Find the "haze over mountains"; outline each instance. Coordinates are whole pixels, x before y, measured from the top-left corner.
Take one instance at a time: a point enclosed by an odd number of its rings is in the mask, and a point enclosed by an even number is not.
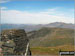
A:
[[[75,29],[75,24],[72,24],[60,22],[53,22],[55,23],[45,24],[1,24],[1,30],[8,29],[25,29],[26,31],[30,31],[37,30],[43,27],[46,27],[53,28],[51,27],[56,28],[64,28]]]

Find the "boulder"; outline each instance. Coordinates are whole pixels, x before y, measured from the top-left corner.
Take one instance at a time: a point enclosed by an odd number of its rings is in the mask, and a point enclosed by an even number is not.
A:
[[[3,42],[2,46],[1,46],[3,53],[2,51],[3,55],[27,55],[25,56],[30,55],[31,55],[31,52],[29,46],[29,39],[28,39],[26,34],[25,31],[26,30],[20,29],[13,29],[9,30],[3,30],[1,33],[1,42]]]

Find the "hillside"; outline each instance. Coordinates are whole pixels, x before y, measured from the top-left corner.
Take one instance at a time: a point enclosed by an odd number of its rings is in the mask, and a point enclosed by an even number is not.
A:
[[[74,45],[74,30],[73,29],[59,28],[42,28],[42,29],[35,31],[30,32],[28,33],[30,41],[30,46],[33,47],[52,47],[64,45]],[[34,43],[34,44],[33,45],[33,43]]]
[[[74,51],[74,29],[60,28],[50,28],[46,27],[48,28],[44,27],[38,30],[34,31],[32,31],[27,33],[28,38],[30,41],[30,48],[32,55],[57,55],[58,56],[59,55],[59,51],[60,49],[64,51]],[[11,34],[11,32],[13,33],[16,35],[11,36],[11,37],[16,37],[13,39],[17,38],[15,41],[18,39],[19,40],[15,43],[18,43],[21,45],[17,46],[22,48],[24,45],[25,47],[25,41],[26,41],[24,38],[26,37],[24,36],[23,37],[22,39],[22,36],[20,35],[26,35],[25,34],[24,32],[23,34],[21,30],[19,34],[16,30],[15,33],[13,31],[9,30],[11,31],[6,30],[5,29],[2,33],[4,36],[6,33],[10,39],[11,39],[10,36],[11,35],[8,35],[9,34]],[[22,41],[23,44],[21,44]],[[10,43],[9,46],[11,46]],[[19,47],[18,51],[20,49]],[[25,40],[24,42],[23,40]],[[15,47],[17,47],[16,45]],[[24,48],[23,50],[25,50]],[[3,39],[4,41],[4,38]]]

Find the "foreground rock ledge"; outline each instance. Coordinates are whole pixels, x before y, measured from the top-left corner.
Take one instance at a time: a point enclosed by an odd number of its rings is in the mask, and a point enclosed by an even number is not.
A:
[[[3,30],[1,33],[1,39],[2,45],[1,46],[2,50],[2,54],[5,55],[22,55],[26,56],[29,55],[27,56],[31,55],[30,49],[29,46],[29,39],[28,39],[26,34],[25,31],[26,30],[20,29],[14,29],[10,30]]]

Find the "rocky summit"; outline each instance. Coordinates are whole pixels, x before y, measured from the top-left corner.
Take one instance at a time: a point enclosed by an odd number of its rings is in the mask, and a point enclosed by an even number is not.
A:
[[[28,39],[26,34],[25,31],[26,30],[20,29],[14,29],[10,30],[3,30],[1,33],[1,40],[2,44],[1,47],[3,56],[6,55],[23,55],[28,56],[26,55],[31,55],[31,53],[29,47],[29,39]]]

